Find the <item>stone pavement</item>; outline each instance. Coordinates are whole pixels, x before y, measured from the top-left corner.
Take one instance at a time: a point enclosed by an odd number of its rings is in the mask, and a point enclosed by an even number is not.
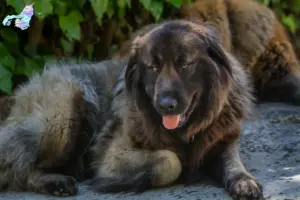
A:
[[[267,200],[300,200],[300,107],[286,105],[284,104],[263,104],[258,106],[258,111],[255,119],[249,121],[244,125],[242,137],[240,143],[241,156],[248,170],[259,179],[264,188],[264,195]],[[81,185],[79,193],[76,197],[58,198],[29,193],[4,193],[0,194],[0,199],[13,200],[43,200],[62,199],[67,200],[71,199],[78,200],[111,200],[115,199],[130,200],[153,200],[151,199],[164,200],[178,199],[187,200],[229,200],[231,199],[225,191],[208,180],[202,180],[197,185],[186,187],[180,185],[161,189],[152,190],[139,195],[122,194],[114,195],[99,195],[87,190]]]

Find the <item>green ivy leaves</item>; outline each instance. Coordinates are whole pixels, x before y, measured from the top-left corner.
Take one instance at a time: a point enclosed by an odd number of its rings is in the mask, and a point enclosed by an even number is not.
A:
[[[4,45],[3,43],[0,43],[0,65],[7,68],[8,69],[14,69],[15,65],[15,59],[10,53]]]
[[[297,21],[293,15],[282,15],[281,19],[282,23],[288,27],[291,31],[291,32],[295,33],[297,28]]]
[[[49,15],[53,13],[53,6],[51,0],[38,0],[40,1],[36,1],[34,5],[35,12],[35,16],[39,19],[43,19]]]
[[[178,8],[184,3],[184,0],[167,0],[167,2]]]
[[[80,40],[80,22],[84,21],[82,15],[76,10],[72,10],[68,15],[59,17],[59,24],[63,32],[71,42],[73,40],[71,39]]]
[[[195,0],[93,0],[78,0],[74,1],[62,0],[4,0],[8,6],[14,7],[14,11],[1,14],[6,15],[19,14],[25,6],[34,3],[35,15],[38,20],[43,20],[48,17],[47,21],[57,33],[63,32],[62,38],[50,38],[59,42],[61,46],[52,47],[48,37],[43,38],[43,44],[24,44],[24,38],[21,39],[22,32],[12,27],[0,27],[0,36],[3,41],[0,45],[0,90],[9,94],[13,85],[12,81],[12,77],[17,74],[21,74],[29,77],[33,73],[42,69],[45,62],[57,62],[53,52],[57,50],[58,55],[74,56],[75,51],[76,56],[85,55],[88,59],[92,59],[96,55],[99,48],[95,48],[95,43],[103,39],[93,31],[98,30],[97,23],[101,28],[104,17],[109,19],[112,18],[119,23],[118,26],[132,31],[130,24],[131,18],[135,19],[139,25],[138,18],[132,9],[136,7],[137,3],[145,8],[153,17],[157,21],[161,19],[166,8],[165,5],[179,8],[182,4],[194,1]],[[300,13],[300,0],[291,0],[287,1],[277,0],[255,0],[261,2],[268,6],[272,6],[280,18],[282,23],[286,25],[293,33],[300,27],[300,23],[297,19]],[[122,31],[118,30],[116,34],[118,39],[122,39],[127,34],[122,35]],[[81,49],[74,51],[74,49],[80,39],[86,44],[78,44]],[[113,53],[118,47],[115,43],[110,48]],[[81,21],[83,26],[90,30],[85,30],[80,27]],[[86,31],[88,33],[83,35],[82,31]],[[129,14],[130,18],[123,18]],[[96,20],[90,18],[96,16]],[[6,12],[5,8],[1,9]]]
[[[131,8],[131,0],[117,0],[118,12],[118,16],[121,18],[123,18],[125,14],[125,11],[126,7]]]
[[[68,7],[68,3],[63,0],[56,0],[54,3],[54,13],[60,16],[64,16],[66,14]]]
[[[7,94],[11,94],[12,86],[13,85],[12,80],[12,73],[15,69],[16,61],[15,59],[7,47],[4,43],[0,43],[0,91],[7,93]],[[18,37],[16,33],[13,30],[4,28],[0,28],[0,36],[4,39],[6,44],[12,44],[17,45],[18,41]]]
[[[259,2],[269,7],[271,6],[272,8],[280,18],[281,22],[292,32],[295,33],[296,31],[300,26],[300,24],[296,18],[297,18],[300,13],[300,0],[280,1],[282,0],[256,0]],[[286,11],[288,11],[288,14],[286,14]]]
[[[97,22],[98,24],[102,24],[102,18],[106,12],[107,12],[110,0],[90,0],[90,2],[95,13],[97,18]]]
[[[11,72],[10,72],[5,68],[1,65],[0,66],[0,90],[8,94],[11,94],[12,88],[12,76]]]
[[[164,1],[160,0],[140,0],[140,2],[144,7],[145,9],[150,11],[152,15],[155,19],[156,21],[160,19],[161,19],[164,8]],[[166,0],[166,2],[167,2],[175,7],[179,8],[183,3],[186,3],[192,1],[190,0]]]
[[[149,10],[155,19],[155,20],[159,20],[162,14],[163,10],[163,1],[159,0],[140,0],[140,2],[144,7],[147,10]]]
[[[61,43],[63,47],[65,52],[67,53],[71,53],[73,50],[73,43],[64,39],[61,39]]]
[[[22,11],[26,4],[26,3],[30,4],[29,3],[28,1],[20,0],[7,0],[7,5],[9,5],[15,8],[15,10],[18,14]],[[16,14],[15,12],[14,14]]]
[[[12,29],[4,28],[0,28],[0,34],[6,41],[10,43],[14,43],[14,44],[19,42],[19,39],[17,33]]]
[[[32,76],[32,74],[39,71],[40,69],[41,71],[41,65],[42,64],[38,63],[38,59],[31,59],[27,57],[25,57],[24,60],[24,64],[22,70],[22,74],[26,75],[28,77]]]

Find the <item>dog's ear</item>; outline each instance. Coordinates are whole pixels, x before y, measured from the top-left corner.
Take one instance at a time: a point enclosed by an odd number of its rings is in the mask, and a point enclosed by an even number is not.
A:
[[[129,59],[126,67],[125,76],[126,89],[129,94],[131,93],[132,94],[135,89],[136,88],[133,88],[138,86],[139,78],[140,74],[138,69],[137,66],[138,53],[138,49],[140,45],[140,37],[138,37],[134,39],[131,45]]]
[[[206,32],[204,36],[207,47],[207,52],[209,56],[219,67],[219,69],[223,70],[231,76],[232,74],[232,67],[228,57],[226,53],[225,54],[225,50],[221,45],[221,41],[219,35],[214,26],[206,24],[205,26],[206,28]]]
[[[228,77],[232,75],[232,68],[231,63],[226,53],[224,48],[222,47],[220,37],[214,26],[210,24],[206,23],[200,25],[194,24],[191,26],[193,31],[200,37],[206,47],[206,51],[211,60],[215,63],[218,68],[218,70],[224,72],[219,75],[226,73]]]
[[[135,103],[137,107],[141,109],[145,112],[146,108],[151,104],[147,101],[149,98],[146,93],[144,86],[141,80],[141,70],[139,64],[140,55],[139,54],[139,50],[144,41],[142,37],[137,37],[132,43],[130,55],[127,65],[125,73],[126,91],[127,93]]]

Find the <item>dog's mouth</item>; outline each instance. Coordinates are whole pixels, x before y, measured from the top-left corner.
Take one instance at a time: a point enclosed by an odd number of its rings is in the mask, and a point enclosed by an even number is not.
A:
[[[181,127],[188,121],[189,117],[191,114],[194,108],[195,100],[195,95],[194,95],[191,101],[190,105],[186,111],[184,113],[175,115],[166,115],[162,117],[162,123],[165,128],[171,130],[173,130],[177,128]]]
[[[182,126],[185,121],[185,117],[186,118],[184,114],[180,115],[166,115],[162,117],[162,122],[164,126],[167,129],[171,129],[169,130],[175,129],[181,126]]]

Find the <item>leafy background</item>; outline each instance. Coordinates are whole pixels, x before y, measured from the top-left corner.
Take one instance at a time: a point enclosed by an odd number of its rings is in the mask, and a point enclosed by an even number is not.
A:
[[[31,76],[33,72],[42,70],[45,62],[55,62],[60,59],[67,57],[76,62],[81,59],[96,60],[104,59],[117,50],[121,42],[127,39],[132,32],[137,29],[146,24],[162,20],[173,15],[178,7],[194,0],[81,0],[72,1],[66,0],[37,0],[34,5],[35,15],[30,23],[30,28],[24,31],[13,27],[0,26],[0,95],[9,95],[17,85],[25,81]],[[277,14],[282,23],[287,27],[296,50],[297,54],[300,55],[300,21],[295,20],[299,17],[300,11],[300,0],[256,0],[262,3],[273,9]],[[25,6],[35,2],[32,0],[2,0],[0,3],[0,16],[1,24],[6,15],[19,14]]]

